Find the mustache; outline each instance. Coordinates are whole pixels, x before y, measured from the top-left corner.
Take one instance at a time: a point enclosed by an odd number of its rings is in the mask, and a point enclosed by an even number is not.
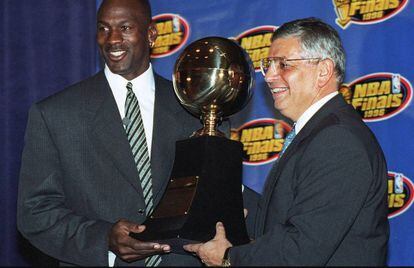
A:
[[[104,49],[106,52],[117,51],[125,50],[125,51],[129,49],[125,46],[121,44],[119,44],[111,45],[109,44],[105,46]]]

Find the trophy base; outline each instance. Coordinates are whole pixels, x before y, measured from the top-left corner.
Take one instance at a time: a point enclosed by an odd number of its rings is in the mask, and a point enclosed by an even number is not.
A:
[[[189,244],[199,243],[203,241],[197,240],[193,240],[180,237],[178,230],[170,230],[172,231],[159,232],[153,233],[155,232],[150,232],[146,231],[142,233],[130,233],[130,236],[136,239],[143,241],[147,241],[156,242],[162,244],[168,244],[171,248],[170,252],[178,254],[186,255],[190,253],[184,250],[183,246]],[[149,225],[152,224],[148,222],[143,224]]]
[[[242,143],[221,137],[209,136],[202,136],[176,142],[176,154],[170,181],[162,198],[152,214],[143,224],[147,227],[143,233],[131,233],[130,236],[143,241],[156,241],[160,243],[170,244],[173,253],[188,254],[183,250],[182,245],[192,243],[205,242],[212,239],[215,235],[216,230],[215,226],[218,221],[222,221],[226,229],[227,239],[234,245],[244,244],[249,242],[243,214],[242,183]]]

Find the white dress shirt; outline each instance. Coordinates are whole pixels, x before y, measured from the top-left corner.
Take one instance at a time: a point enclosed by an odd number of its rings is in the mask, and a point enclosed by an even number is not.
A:
[[[338,94],[338,90],[327,95],[315,103],[313,104],[300,116],[295,125],[295,130],[296,136],[300,131],[311,118],[321,107],[331,99]]]
[[[139,103],[141,115],[142,116],[148,149],[149,156],[151,157],[151,150],[153,125],[155,94],[155,82],[151,62],[148,69],[144,73],[130,81],[117,74],[112,73],[106,64],[105,67],[104,72],[116,102],[122,120],[125,116],[125,102],[127,94],[127,90],[126,86],[128,82],[131,82],[133,86],[133,91],[137,98]],[[116,256],[113,252],[109,251],[108,254],[108,266],[113,268]]]
[[[125,102],[127,94],[127,90],[126,86],[128,82],[131,82],[133,86],[133,91],[137,98],[139,103],[142,118],[149,152],[151,157],[151,146],[153,125],[155,94],[155,85],[154,76],[151,63],[150,63],[149,68],[144,73],[130,81],[127,80],[121,76],[111,72],[109,68],[106,65],[104,71],[108,81],[119,110],[121,118],[125,118]]]

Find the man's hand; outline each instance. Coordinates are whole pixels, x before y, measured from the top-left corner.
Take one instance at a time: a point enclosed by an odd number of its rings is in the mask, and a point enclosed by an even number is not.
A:
[[[205,243],[194,244],[184,245],[184,249],[190,252],[196,253],[203,263],[209,266],[221,266],[224,254],[224,253],[227,248],[233,245],[227,240],[224,226],[221,222],[217,222],[216,227],[216,233],[215,237],[211,240]]]
[[[145,226],[136,224],[123,219],[122,219],[113,225],[108,236],[109,250],[115,253],[119,257],[123,260],[127,262],[131,262],[137,260],[142,259],[149,256],[158,254],[167,253],[170,251],[170,246],[165,244],[161,244],[152,242],[145,242],[137,240],[129,236],[130,232],[140,233],[145,230]]]

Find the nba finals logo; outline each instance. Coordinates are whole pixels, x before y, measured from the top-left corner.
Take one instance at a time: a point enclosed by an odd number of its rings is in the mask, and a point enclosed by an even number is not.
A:
[[[292,127],[284,121],[267,118],[250,121],[246,123],[237,129],[232,129],[231,134],[231,139],[242,142],[243,146],[243,164],[250,165],[260,165],[268,163],[277,159],[282,149],[285,137]]]
[[[259,26],[245,31],[233,39],[235,39],[240,45],[249,55],[253,63],[256,72],[260,72],[260,60],[268,56],[272,36],[277,27],[275,26]]]
[[[388,218],[392,218],[402,214],[407,211],[413,202],[414,198],[414,189],[413,182],[407,177],[404,174],[390,171],[388,173]]]
[[[374,73],[358,78],[349,84],[343,84],[339,90],[345,100],[355,108],[360,114],[363,120],[367,122],[379,121],[391,118],[405,109],[409,104],[411,100],[413,92],[410,82],[403,76],[397,73]]]
[[[184,18],[176,14],[165,13],[153,17],[153,21],[154,21],[157,29],[158,35],[154,45],[151,51],[151,58],[159,58],[168,56],[174,53],[180,49],[184,45],[188,39],[190,31],[188,23]]]
[[[388,19],[394,16],[404,9],[409,0],[333,0],[333,3],[337,17],[336,22],[341,28],[346,29],[351,23],[360,24],[372,24],[380,22]]]

